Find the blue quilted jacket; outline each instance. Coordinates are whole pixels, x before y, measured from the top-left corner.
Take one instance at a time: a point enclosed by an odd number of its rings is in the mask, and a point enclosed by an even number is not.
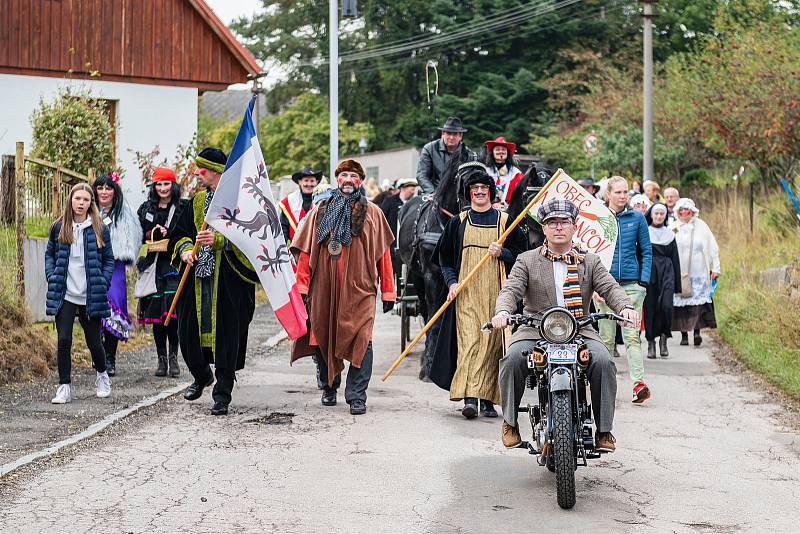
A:
[[[103,225],[103,238],[105,245],[102,249],[98,249],[93,227],[89,225],[84,231],[84,250],[85,266],[87,277],[87,289],[86,310],[89,318],[104,318],[110,316],[110,309],[107,295],[114,269],[114,257],[110,239],[109,229]],[[63,304],[66,292],[67,271],[69,266],[70,244],[62,244],[58,242],[58,237],[61,227],[61,222],[56,220],[51,227],[45,257],[45,271],[48,287],[46,298],[46,315],[56,315]]]
[[[645,217],[640,213],[632,209],[627,209],[620,213],[616,214],[619,232],[610,273],[619,283],[636,282],[645,285],[649,284],[652,259],[652,249],[649,236],[648,226]]]

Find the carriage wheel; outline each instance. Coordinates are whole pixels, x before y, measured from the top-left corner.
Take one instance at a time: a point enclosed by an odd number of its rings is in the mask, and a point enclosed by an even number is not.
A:
[[[410,339],[410,317],[407,312],[407,303],[401,301],[401,308],[400,312],[401,322],[401,351],[404,351],[406,349],[407,343]]]

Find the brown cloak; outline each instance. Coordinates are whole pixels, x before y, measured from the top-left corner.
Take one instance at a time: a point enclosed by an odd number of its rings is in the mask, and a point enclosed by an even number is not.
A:
[[[348,246],[342,246],[341,254],[335,259],[328,253],[327,243],[316,244],[316,231],[321,212],[319,208],[312,210],[292,241],[291,250],[308,253],[310,276],[308,302],[310,327],[308,333],[293,343],[291,363],[304,356],[312,356],[317,348],[326,360],[329,372],[328,383],[332,383],[335,376],[343,371],[345,359],[356,367],[360,367],[372,334],[379,281],[378,263],[394,239],[389,226],[380,208],[370,202],[354,204],[352,218],[352,243]],[[367,213],[356,213],[363,210]]]

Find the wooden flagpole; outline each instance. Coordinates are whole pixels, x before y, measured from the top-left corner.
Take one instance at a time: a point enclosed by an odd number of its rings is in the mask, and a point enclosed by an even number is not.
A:
[[[455,296],[453,300],[446,300],[434,315],[400,355],[393,363],[387,372],[381,377],[384,382],[396,369],[402,361],[421,338],[432,326],[436,322],[446,309],[455,299]],[[547,183],[508,227],[500,237],[497,242],[502,244],[514,228],[518,225],[547,190],[553,181],[555,181],[563,171],[559,168]],[[487,262],[491,255],[487,252],[477,265],[471,270],[459,285],[456,291],[456,297],[460,292],[471,280],[480,268]]]
[[[168,326],[177,304],[178,299],[182,291],[190,271],[190,266],[186,263],[183,273],[166,318],[164,322],[164,327]],[[196,258],[200,244],[196,239],[192,251],[192,257]],[[207,223],[204,221],[198,233],[207,229]],[[199,306],[200,302],[195,304]]]

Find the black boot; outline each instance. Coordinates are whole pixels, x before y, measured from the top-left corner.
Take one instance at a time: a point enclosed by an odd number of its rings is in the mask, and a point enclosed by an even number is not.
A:
[[[170,353],[168,360],[168,368],[169,376],[175,378],[179,377],[180,373],[180,370],[177,358],[177,353]]]
[[[688,332],[681,332],[681,338],[680,345],[683,346],[687,346],[689,345],[688,338]]]
[[[106,357],[106,369],[108,376],[112,376],[112,377],[116,375],[116,370],[115,366],[116,360],[116,354],[108,353]]]
[[[322,405],[327,406],[335,406],[337,403],[337,391],[335,388],[331,388],[325,387],[323,390],[321,401]]]
[[[649,359],[656,359],[656,351],[655,340],[648,340],[648,344],[647,357]]]
[[[693,340],[694,346],[700,346],[702,342],[702,338],[700,334],[700,330],[699,329],[695,329],[693,335]]]
[[[493,403],[491,401],[480,399],[480,410],[481,416],[490,418],[494,418],[498,417],[498,414],[494,407]]]
[[[155,372],[155,376],[162,377],[166,376],[167,372],[167,365],[168,361],[167,356],[168,355],[159,353],[158,356],[158,366]]]
[[[667,339],[668,339],[666,335],[662,334],[659,340],[659,344],[660,354],[661,358],[668,358],[669,356],[668,348],[667,343]]]
[[[468,398],[470,397],[464,399],[464,407],[462,410],[462,414],[465,418],[470,419],[474,419],[478,414],[478,398]]]

